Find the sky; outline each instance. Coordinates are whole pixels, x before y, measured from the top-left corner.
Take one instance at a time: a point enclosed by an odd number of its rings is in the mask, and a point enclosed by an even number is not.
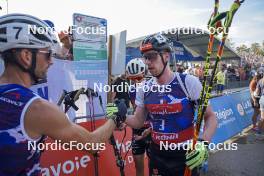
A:
[[[69,25],[72,25],[72,13],[78,13],[107,19],[108,27],[108,34],[114,34],[127,29],[127,40],[134,39],[146,35],[172,28],[181,27],[197,27],[205,29],[208,20],[213,10],[214,0],[0,0],[0,6],[3,8],[0,11],[0,15],[7,14],[7,1],[8,3],[8,13],[24,13],[36,16],[42,19],[47,19],[53,21],[57,31],[67,29]],[[233,21],[231,30],[229,35],[236,46],[243,44],[249,45],[254,42],[262,43],[264,40],[264,9],[264,0],[246,0],[244,2],[236,14]],[[234,0],[220,0],[220,12],[228,10],[233,1]]]

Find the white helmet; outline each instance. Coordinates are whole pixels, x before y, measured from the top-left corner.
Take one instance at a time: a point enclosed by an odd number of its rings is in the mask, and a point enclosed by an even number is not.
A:
[[[144,76],[145,72],[145,67],[146,67],[143,61],[141,61],[143,60],[139,58],[135,58],[131,60],[127,63],[126,68],[126,70],[128,78],[131,77],[136,77],[143,74]]]
[[[33,16],[24,14],[9,14],[0,17],[0,53],[10,49],[15,48],[27,48],[38,49],[43,48],[50,47],[50,49],[54,49],[58,42],[56,37],[51,28],[48,24],[41,20]]]

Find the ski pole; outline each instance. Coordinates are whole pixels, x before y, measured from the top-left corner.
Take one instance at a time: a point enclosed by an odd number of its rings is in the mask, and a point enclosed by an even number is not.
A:
[[[120,176],[125,176],[124,167],[124,160],[122,158],[120,150],[117,146],[115,138],[113,134],[112,134],[110,138],[110,143],[113,147],[114,153],[116,160],[116,164],[119,168],[120,174]],[[99,98],[100,105],[104,114],[106,114],[104,109],[103,107],[102,98],[100,95]]]
[[[94,89],[88,88],[87,89],[87,90],[83,93],[87,96],[89,104],[89,110],[91,121],[90,120],[91,126],[91,131],[94,131],[96,127],[95,128],[94,106],[93,101],[93,97],[97,97],[98,96],[97,92],[96,95],[93,90]],[[99,175],[99,171],[98,156],[99,158],[98,152],[97,152],[93,154],[94,162],[94,170],[95,176],[98,176]]]
[[[219,47],[217,52],[217,56],[212,73],[212,75],[208,86],[207,87],[205,83],[203,86],[204,91],[205,91],[199,106],[198,111],[198,115],[195,130],[194,129],[193,147],[194,147],[198,139],[202,120],[203,120],[206,109],[208,105],[208,103],[210,96],[216,71],[218,64],[222,57],[223,53],[224,45],[228,35],[229,29],[231,25],[234,15],[237,11],[240,6],[244,1],[245,0],[240,1],[236,0],[232,5],[229,11],[221,13],[215,16],[210,22],[209,26],[215,26],[217,22],[218,22],[223,19],[225,19],[224,23],[224,27],[225,29],[222,35],[222,39]],[[184,174],[186,176],[191,176],[191,170],[186,167]],[[210,41],[209,43],[208,47],[210,45]]]

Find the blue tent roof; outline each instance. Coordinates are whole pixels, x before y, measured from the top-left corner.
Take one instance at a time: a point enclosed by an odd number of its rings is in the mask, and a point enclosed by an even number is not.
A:
[[[200,56],[196,57],[192,55],[193,54],[189,52],[183,44],[177,41],[173,41],[174,51],[175,57],[177,61],[199,61],[204,60],[204,58]]]

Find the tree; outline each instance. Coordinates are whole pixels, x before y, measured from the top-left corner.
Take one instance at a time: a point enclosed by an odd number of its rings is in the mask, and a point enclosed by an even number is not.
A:
[[[245,44],[242,44],[242,45],[236,48],[236,52],[237,50],[238,54],[241,54],[243,52],[249,52],[250,51],[250,47],[249,49]]]
[[[261,47],[259,43],[254,43],[252,44],[251,45],[250,50],[252,53],[253,54],[259,56],[261,53]]]
[[[227,37],[226,42],[231,48],[235,49],[235,44],[232,39],[233,38],[228,38]]]
[[[258,65],[264,61],[264,42],[263,40],[262,44],[256,42],[251,44],[250,47],[247,47],[247,46],[243,44],[236,48],[236,50],[238,54],[242,59],[242,62],[245,64],[249,64],[257,66]]]
[[[262,41],[261,51],[261,55],[264,56],[264,41]]]

